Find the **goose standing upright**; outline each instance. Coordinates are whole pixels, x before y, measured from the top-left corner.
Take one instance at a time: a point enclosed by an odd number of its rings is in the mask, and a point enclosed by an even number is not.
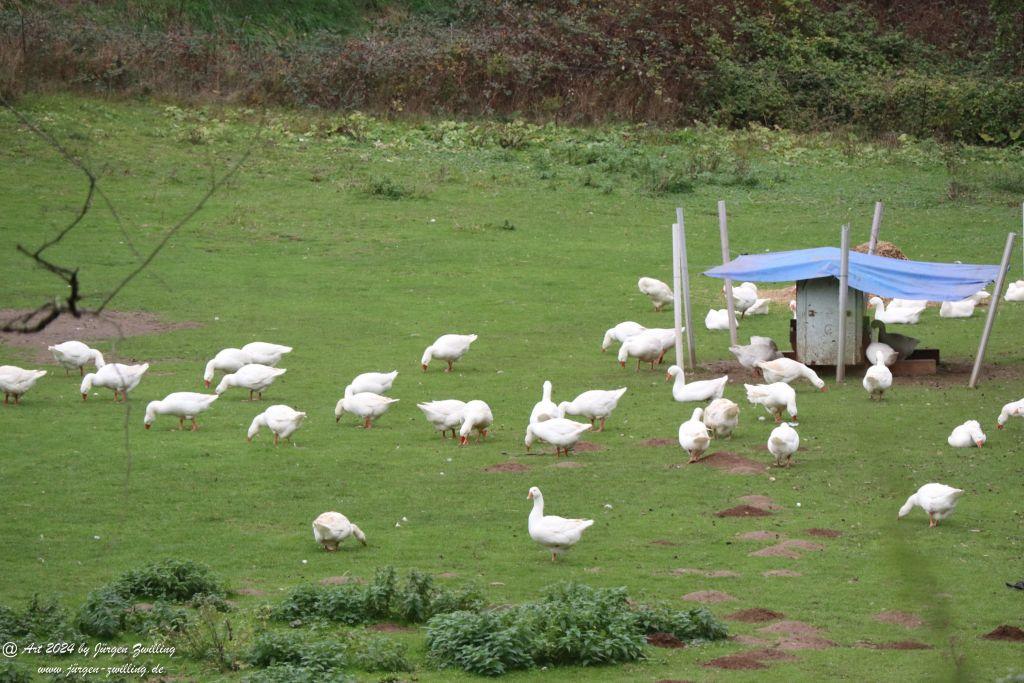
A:
[[[363,428],[368,429],[372,428],[372,421],[387,412],[391,405],[400,400],[368,392],[354,393],[350,384],[345,390],[344,396],[336,404],[335,411],[336,423],[340,421],[342,415],[347,412],[363,418]]]
[[[463,412],[466,406],[465,402],[453,399],[449,399],[416,404],[426,418],[441,434],[443,439],[447,439],[447,431],[451,429],[453,440],[456,435],[456,430],[463,423]]]
[[[203,376],[204,384],[208,389],[210,387],[216,371],[220,371],[226,373],[232,373],[236,372],[244,366],[254,362],[249,355],[241,349],[233,348],[225,348],[218,352],[206,365]]]
[[[552,383],[546,379],[543,383],[542,398],[533,408],[529,421],[532,423],[549,419],[563,417],[563,413],[559,406],[554,403],[551,398],[552,392]]]
[[[46,375],[48,371],[40,370],[29,370],[15,366],[5,365],[0,367],[0,390],[4,395],[3,404],[9,404],[9,397],[13,397],[15,406],[20,404],[20,397],[26,393],[33,387],[37,380]]]
[[[373,372],[362,373],[354,378],[350,384],[354,393],[361,393],[366,392],[378,394],[384,394],[391,389],[399,371],[396,370],[389,373]]]
[[[689,455],[689,463],[697,462],[702,454],[706,451],[710,443],[711,439],[707,426],[703,423],[703,408],[695,408],[690,419],[681,424],[678,431],[678,438],[680,445]]]
[[[633,321],[624,321],[609,329],[605,333],[601,347],[602,352],[606,352],[613,342],[623,343],[627,339],[646,330],[647,328]]]
[[[299,429],[307,416],[306,412],[299,412],[286,405],[270,405],[265,411],[254,418],[247,432],[247,441],[251,443],[253,439],[258,433],[261,427],[267,427],[274,435],[274,445],[278,447],[280,439],[289,439],[292,434]]]
[[[982,430],[980,424],[977,420],[969,420],[954,428],[947,441],[950,446],[958,448],[967,448],[975,446],[981,449],[987,440],[986,436]]]
[[[627,390],[626,386],[615,390],[592,390],[581,393],[572,401],[559,403],[559,409],[562,414],[568,414],[586,417],[590,420],[591,427],[594,427],[595,420],[600,420],[600,428],[595,431],[604,432],[606,419],[617,406],[618,402]]]
[[[556,446],[556,456],[564,452],[567,456],[579,439],[582,433],[592,428],[590,424],[586,424],[563,418],[556,418],[528,425],[524,442],[528,453],[536,439]]]
[[[735,402],[724,398],[719,398],[712,401],[704,411],[702,420],[714,437],[725,438],[731,438],[733,432],[738,425],[739,407]]]
[[[870,298],[868,303],[874,310],[874,320],[888,324],[918,324],[923,309],[891,307],[887,309],[883,301],[880,297],[875,296]]]
[[[937,526],[941,520],[947,518],[953,514],[959,498],[965,491],[938,483],[929,483],[920,487],[916,493],[910,496],[898,512],[898,519],[905,517],[916,506],[921,507],[929,516],[929,527],[932,528]]]
[[[468,436],[473,431],[477,431],[477,440],[487,437],[487,428],[491,426],[493,422],[492,412],[488,404],[481,400],[472,400],[467,402],[462,415],[462,421],[459,433],[461,446],[468,445]]]
[[[215,390],[218,395],[222,394],[231,387],[241,387],[249,390],[249,396],[248,400],[252,401],[254,392],[262,401],[262,392],[272,384],[280,376],[286,373],[286,369],[273,367],[261,364],[250,363],[243,366],[233,373],[224,375]]]
[[[739,285],[733,285],[732,290],[734,310],[744,317],[747,311],[756,305],[758,300],[758,292],[755,284],[751,282],[744,282]],[[726,289],[723,286],[723,294]]]
[[[774,360],[755,363],[761,371],[766,383],[782,382],[789,384],[800,379],[805,379],[821,391],[827,391],[827,386],[813,370],[804,364],[789,358],[781,357]]]
[[[654,278],[646,277],[641,277],[638,281],[638,285],[639,291],[648,296],[652,303],[656,312],[660,312],[665,305],[673,303],[673,293],[667,284]]]
[[[461,334],[446,334],[441,336],[431,345],[426,348],[421,359],[421,366],[424,372],[427,371],[429,364],[433,358],[448,362],[445,372],[452,372],[454,362],[460,359],[469,349],[471,344],[478,339],[478,335],[474,334],[465,335]]]
[[[724,393],[724,389],[728,379],[728,375],[709,380],[695,381],[686,384],[683,370],[677,365],[673,365],[668,368],[666,375],[666,381],[674,381],[672,389],[673,398],[679,402],[698,402],[721,398]]]
[[[216,394],[205,394],[193,392],[176,392],[167,395],[161,400],[155,400],[148,403],[145,411],[144,422],[145,429],[150,429],[155,420],[157,415],[173,415],[179,417],[179,429],[184,431],[184,420],[189,419],[192,423],[191,431],[198,431],[198,426],[196,420],[196,416],[210,407],[220,397]]]
[[[789,467],[792,463],[792,455],[799,449],[800,439],[798,432],[787,423],[783,422],[771,432],[767,444],[768,451],[774,456],[775,466],[780,467]]]
[[[263,342],[252,342],[242,346],[241,351],[247,355],[250,363],[265,365],[273,367],[279,363],[283,355],[291,352],[293,348],[289,346]]]
[[[343,514],[333,511],[321,513],[312,523],[313,534],[316,542],[322,546],[325,551],[332,552],[337,551],[340,543],[350,536],[356,538],[363,546],[367,545],[366,536],[358,526],[348,520]]]
[[[885,363],[885,356],[879,355],[874,365],[868,368],[861,383],[872,400],[882,400],[884,394],[891,386],[893,381],[893,377],[892,373]]]
[[[791,386],[783,382],[779,382],[771,384],[752,385],[744,384],[750,404],[759,404],[765,407],[766,411],[773,415],[777,423],[781,423],[783,410],[787,410],[792,421],[797,422],[796,394]]]
[[[557,516],[544,516],[544,499],[538,487],[530,487],[527,499],[533,501],[533,507],[528,519],[528,529],[531,539],[551,551],[552,563],[556,560],[557,556],[565,552],[579,542],[584,531],[595,523],[591,519],[569,519]]]
[[[1011,416],[1020,416],[1024,415],[1024,399],[1019,399],[1021,400],[1005,404],[1002,408],[999,416],[997,419],[997,429],[1004,429],[1006,423]]]
[[[104,357],[100,351],[92,348],[79,341],[67,341],[56,345],[48,346],[49,350],[60,365],[65,368],[67,375],[72,368],[80,369],[80,375],[84,377],[84,365],[93,363],[96,369],[102,368],[105,363]]]
[[[940,317],[945,318],[966,318],[972,316],[975,308],[978,304],[989,299],[991,295],[985,291],[979,291],[967,298],[959,301],[945,301],[941,303],[940,310]]]
[[[94,373],[89,373],[84,376],[81,383],[80,392],[85,401],[88,397],[88,392],[95,386],[113,389],[115,401],[121,400],[127,401],[126,394],[137,386],[146,372],[149,368],[149,363],[138,365],[127,365],[119,363],[108,363]]]

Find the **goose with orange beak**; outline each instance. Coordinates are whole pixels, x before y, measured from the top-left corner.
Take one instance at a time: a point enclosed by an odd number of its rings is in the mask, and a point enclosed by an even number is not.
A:
[[[471,400],[465,404],[462,414],[462,421],[459,432],[459,442],[461,446],[467,445],[470,432],[477,431],[477,441],[487,436],[487,429],[493,422],[493,415],[488,404],[480,400]]]
[[[478,339],[478,335],[474,334],[465,335],[461,334],[446,334],[441,336],[431,345],[426,348],[421,359],[422,370],[426,372],[432,359],[436,359],[448,362],[445,372],[452,372],[454,362],[460,359],[469,349],[471,344]]]
[[[140,383],[143,376],[149,369],[149,363],[138,365],[127,365],[119,363],[108,363],[94,373],[88,373],[83,378],[80,389],[83,400],[87,400],[89,391],[95,386],[113,389],[115,401],[122,400],[127,401],[127,392],[131,391]]]
[[[755,366],[761,370],[765,383],[783,382],[789,385],[798,380],[805,379],[821,391],[827,391],[827,386],[813,370],[804,364],[789,358],[781,357],[770,361],[757,362]]]
[[[1006,423],[1010,417],[1015,416],[1019,417],[1024,415],[1024,399],[1022,399],[1017,401],[1006,404],[1002,407],[1000,414],[997,420],[997,429],[1003,430]]]
[[[556,455],[564,454],[568,455],[583,433],[592,428],[592,424],[586,424],[563,418],[556,418],[534,423],[528,425],[524,442],[528,452],[537,439],[556,446]]]
[[[234,373],[244,366],[253,362],[248,355],[240,349],[236,348],[225,348],[220,351],[206,364],[203,377],[204,386],[210,388],[216,372],[219,371],[223,373]]]
[[[184,431],[184,421],[187,419],[192,421],[191,431],[198,431],[198,426],[196,420],[198,414],[210,408],[219,397],[215,394],[205,394],[193,392],[177,392],[166,395],[164,399],[151,401],[146,408],[144,420],[145,429],[150,429],[155,421],[157,415],[171,415],[179,417],[179,429]]]
[[[975,447],[982,448],[987,439],[981,428],[980,423],[976,420],[969,420],[964,423],[954,428],[947,441],[950,446],[958,448],[966,448]]]
[[[572,519],[555,516],[544,515],[544,498],[538,487],[530,487],[527,498],[533,501],[533,506],[528,519],[528,530],[531,538],[539,544],[550,550],[552,562],[556,560],[558,556],[566,552],[580,540],[584,531],[595,523],[590,519]]]
[[[251,443],[253,439],[262,427],[268,428],[274,435],[274,445],[278,447],[280,439],[290,439],[291,435],[301,427],[307,415],[305,412],[296,411],[287,405],[273,405],[254,418],[247,433],[247,441]]]
[[[627,360],[632,357],[637,359],[637,372],[641,362],[650,363],[652,370],[661,356],[663,348],[661,341],[657,336],[642,333],[629,338],[621,345],[616,358],[621,366],[625,369]]]

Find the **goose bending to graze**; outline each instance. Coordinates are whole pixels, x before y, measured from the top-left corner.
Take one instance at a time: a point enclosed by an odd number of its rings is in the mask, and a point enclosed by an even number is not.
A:
[[[441,434],[443,439],[447,438],[447,431],[451,429],[454,440],[457,428],[461,426],[463,419],[463,412],[466,406],[465,402],[453,399],[449,399],[416,404],[426,418]]]
[[[233,348],[226,348],[218,352],[206,365],[203,377],[204,383],[206,387],[210,387],[216,371],[220,371],[224,373],[232,373],[237,371],[242,367],[253,362],[248,354],[241,349]]]
[[[796,394],[791,386],[783,382],[778,382],[772,384],[750,385],[745,383],[748,401],[752,404],[764,406],[767,412],[773,415],[777,423],[782,421],[782,410],[788,410],[792,421],[797,422]]]
[[[774,456],[775,465],[779,467],[789,467],[792,463],[792,455],[799,449],[800,439],[798,432],[787,423],[783,422],[771,432],[767,444],[768,451]]]
[[[666,381],[674,380],[672,390],[673,398],[679,402],[698,402],[721,398],[723,395],[725,386],[728,380],[728,375],[723,376],[715,379],[698,381],[686,383],[682,369],[677,365],[673,365],[668,368],[666,375]]]
[[[476,431],[478,441],[487,436],[487,428],[491,426],[493,422],[492,412],[488,404],[481,400],[472,400],[467,402],[463,411],[461,427],[459,431],[460,445],[467,445],[469,433]]]
[[[565,552],[580,540],[584,531],[594,524],[593,520],[585,519],[569,519],[557,516],[544,516],[544,499],[538,487],[531,487],[528,493],[527,500],[533,500],[533,506],[528,521],[528,529],[530,536],[534,541],[550,550],[552,555],[552,562],[556,560],[557,556]]]
[[[784,382],[789,384],[800,379],[805,379],[821,391],[827,391],[827,386],[812,369],[804,364],[789,358],[781,357],[774,360],[755,363],[761,371],[766,383]]]
[[[755,284],[751,282],[745,282],[738,285],[732,285],[733,304],[734,310],[744,316],[748,310],[756,305],[758,300],[758,292]],[[725,288],[723,285],[723,293],[725,293]]]
[[[969,420],[964,423],[954,428],[947,441],[950,446],[960,448],[967,448],[975,446],[981,449],[987,440],[986,436],[982,430],[980,424],[977,420]]]
[[[247,441],[252,442],[262,426],[268,428],[274,435],[274,446],[278,445],[280,439],[289,439],[292,434],[299,429],[307,416],[306,412],[299,412],[286,405],[272,405],[254,418],[247,432]]]
[[[241,347],[241,351],[247,355],[249,359],[249,363],[271,366],[276,366],[280,361],[283,355],[291,352],[293,348],[289,346],[263,342],[252,342]]]
[[[775,360],[782,357],[775,342],[771,338],[759,336],[751,336],[748,345],[731,345],[729,350],[743,367],[753,371],[757,374],[761,373],[756,363]]]
[[[390,390],[398,373],[397,369],[389,373],[373,372],[362,373],[354,378],[350,384],[354,393],[360,393],[367,392],[379,394],[383,394]]]
[[[146,372],[149,368],[149,363],[138,365],[127,365],[119,363],[108,363],[94,373],[89,373],[84,376],[80,388],[80,393],[85,401],[88,397],[88,392],[95,386],[113,389],[115,401],[122,400],[126,401],[126,394],[137,386]]]
[[[337,551],[340,543],[350,536],[355,537],[362,545],[367,546],[366,537],[360,528],[348,520],[343,514],[333,511],[321,513],[312,523],[313,534],[316,542],[322,546],[325,551],[332,552]]]
[[[542,399],[536,403],[531,413],[530,420],[531,423],[549,419],[563,417],[563,413],[559,406],[554,403],[551,398],[552,392],[552,385],[550,381],[545,380],[543,384],[542,395]]]
[[[1024,399],[1022,399],[1017,401],[1005,404],[1002,408],[999,416],[997,420],[997,429],[1003,429],[1010,416],[1024,416]]]
[[[224,375],[215,390],[218,395],[223,394],[229,387],[241,387],[249,390],[249,401],[253,400],[253,393],[257,395],[260,400],[262,399],[262,392],[267,388],[280,376],[286,373],[286,369],[273,367],[261,364],[250,363],[243,366],[233,373]]]
[[[1024,301],[1024,280],[1019,280],[1008,284],[1006,292],[1003,299],[1008,302],[1017,302]]]
[[[705,325],[708,330],[730,330],[728,309],[709,309],[705,319]],[[735,326],[740,327],[737,321]]]
[[[889,345],[882,342],[872,342],[865,348],[865,357],[871,365],[877,364],[879,360],[887,366],[893,365],[897,360],[899,356],[898,352]]]
[[[952,515],[960,497],[965,491],[938,483],[929,483],[920,487],[916,493],[910,496],[898,512],[898,519],[902,518],[909,514],[915,506],[920,507],[929,515],[929,527],[936,527],[940,521]]]
[[[738,405],[729,399],[717,398],[710,403],[704,411],[702,419],[714,437],[725,438],[731,438],[733,432],[737,426],[740,409]]]
[[[344,397],[336,403],[335,412],[336,422],[340,422],[341,416],[347,412],[364,419],[363,428],[368,429],[372,428],[372,421],[386,413],[392,404],[400,400],[368,392],[354,393],[351,386],[345,388]]]
[[[760,315],[769,315],[769,305],[771,300],[767,298],[758,298],[753,305],[746,309],[743,316]]]
[[[647,328],[633,321],[624,321],[607,330],[604,336],[601,347],[602,352],[606,352],[613,342],[617,342],[621,344],[629,338],[646,330]]]
[[[593,428],[590,424],[581,423],[564,418],[557,418],[535,423],[528,424],[524,442],[528,452],[537,439],[556,446],[556,456],[563,452],[567,455],[579,439],[582,433]]]
[[[874,310],[874,319],[887,324],[918,324],[923,309],[903,308],[894,308],[890,306],[887,310],[883,301],[880,297],[875,296],[870,298],[868,303]]]
[[[991,296],[987,291],[979,291],[967,298],[959,301],[945,301],[941,303],[940,310],[940,317],[945,318],[966,318],[972,316],[975,308],[978,304],[989,299]]]
[[[681,424],[678,431],[678,438],[680,445],[690,456],[688,463],[695,463],[709,446],[711,439],[707,426],[703,423],[703,408],[695,408],[690,419]]]
[[[867,369],[863,379],[862,384],[872,400],[882,400],[885,392],[892,386],[893,380],[893,376],[891,370],[885,365],[885,356],[879,355],[875,363]]]
[[[660,352],[656,363],[661,364],[667,351],[673,347],[675,342],[675,332],[674,328],[650,328],[635,336],[640,337],[644,337],[656,340],[660,345]],[[685,326],[681,328],[681,333],[685,333]]]
[[[66,370],[67,375],[71,369],[76,368],[80,370],[80,375],[84,376],[84,366],[91,363],[98,369],[105,365],[104,357],[100,351],[92,348],[79,341],[67,341],[60,344],[48,346],[48,350],[52,353],[56,361]]]
[[[451,372],[453,368],[453,363],[461,358],[469,349],[471,344],[478,339],[478,335],[474,334],[465,335],[459,334],[446,334],[441,336],[431,345],[426,348],[421,359],[422,371],[426,371],[431,360],[435,358],[447,362],[446,372]]]
[[[906,360],[914,351],[919,343],[918,339],[908,336],[896,333],[891,333],[887,332],[885,324],[881,321],[875,319],[871,324],[872,328],[877,329],[877,341],[888,345],[898,353],[898,360]]]
[[[673,303],[673,293],[670,287],[665,283],[654,278],[646,277],[641,277],[638,282],[638,287],[641,292],[648,296],[652,303],[656,312],[660,312],[665,305]]]
[[[157,415],[173,415],[179,417],[179,429],[184,430],[184,421],[187,419],[192,421],[191,431],[198,430],[196,416],[207,409],[220,397],[216,394],[205,394],[193,392],[177,392],[166,395],[164,399],[151,401],[146,408],[144,419],[145,429],[150,429],[155,420]]]
[[[627,390],[626,386],[615,390],[592,390],[581,393],[572,402],[563,402],[558,406],[561,413],[587,417],[590,421],[592,428],[596,420],[600,420],[600,427],[597,431],[604,431],[606,419],[617,406],[618,402]]]
[[[15,406],[20,404],[20,397],[29,391],[34,385],[38,379],[46,375],[48,371],[40,370],[29,370],[15,366],[5,365],[0,367],[0,390],[4,395],[3,404],[9,404],[9,397],[13,397]]]
[[[622,367],[626,366],[627,358],[633,357],[637,359],[637,371],[639,371],[641,361],[650,363],[652,371],[663,352],[663,344],[657,336],[642,333],[629,338],[620,346],[617,356],[618,361]]]

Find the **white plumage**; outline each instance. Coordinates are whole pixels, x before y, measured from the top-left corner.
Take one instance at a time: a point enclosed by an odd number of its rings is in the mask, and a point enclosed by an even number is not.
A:
[[[792,387],[782,381],[771,384],[750,385],[745,384],[748,401],[753,404],[764,406],[767,411],[774,416],[776,422],[781,422],[782,411],[787,409],[793,422],[798,421],[797,415],[796,394]]]
[[[92,362],[97,370],[105,365],[105,361],[101,352],[88,346],[80,341],[68,341],[56,345],[48,346],[48,350],[52,353],[56,361],[68,371],[74,368],[80,369],[80,374],[84,375],[84,366]]]
[[[917,324],[924,309],[920,309],[899,307],[886,307],[882,299],[876,296],[870,298],[868,303],[874,310],[874,319],[881,322],[889,324]]]
[[[678,438],[680,445],[689,455],[689,463],[696,462],[707,449],[711,440],[707,427],[703,421],[703,408],[695,408],[690,419],[681,424],[678,431]]]
[[[89,373],[84,376],[81,384],[80,391],[84,401],[88,396],[88,392],[95,386],[113,389],[115,401],[119,400],[119,393],[122,400],[126,400],[126,394],[138,385],[149,367],[148,363],[137,365],[127,365],[119,363],[108,363],[94,373]]]
[[[0,367],[0,390],[4,395],[3,404],[9,403],[9,396],[13,396],[15,405],[20,404],[20,397],[29,391],[34,385],[38,379],[46,375],[48,371],[24,369],[16,366],[5,365]]]
[[[648,296],[652,303],[655,311],[660,312],[665,305],[673,303],[673,293],[670,287],[665,283],[654,278],[646,277],[641,277],[638,281],[638,288],[644,294]]]
[[[748,345],[731,345],[728,350],[735,356],[737,360],[744,368],[758,372],[757,363],[775,360],[782,357],[775,342],[771,338],[759,336],[751,336]]]
[[[920,487],[916,493],[910,496],[898,512],[898,518],[904,518],[915,506],[920,507],[928,514],[931,528],[937,526],[939,521],[952,515],[960,497],[965,491],[938,483],[929,483]]]
[[[980,423],[976,420],[969,420],[954,428],[947,440],[948,444],[953,447],[964,448],[976,447],[981,448],[986,441],[987,437],[982,430]]]
[[[426,348],[421,359],[421,368],[426,371],[431,360],[435,358],[447,362],[446,372],[451,372],[453,368],[453,363],[461,358],[469,349],[471,344],[478,339],[478,335],[474,334],[465,335],[461,334],[445,334],[436,339],[434,343]]]
[[[709,309],[705,319],[705,325],[708,330],[730,330],[728,309]],[[740,327],[737,321],[735,326]]]
[[[885,363],[885,356],[879,355],[876,363],[868,368],[862,381],[863,386],[873,400],[881,400],[886,392],[892,385],[893,381],[893,377],[892,373]]]
[[[249,390],[249,399],[251,401],[254,393],[262,400],[262,392],[272,384],[280,376],[286,373],[286,369],[273,367],[255,363],[250,363],[243,366],[233,373],[224,375],[215,390],[218,395],[222,394],[231,387],[241,387]]]
[[[602,352],[606,352],[609,347],[615,342],[622,343],[627,339],[648,329],[633,321],[624,321],[607,330],[604,336],[601,347]]]
[[[289,346],[263,342],[252,342],[241,347],[241,351],[247,355],[250,363],[265,365],[273,367],[279,363],[283,355],[291,352],[293,348]]]
[[[549,419],[563,417],[563,413],[560,407],[552,401],[552,382],[544,380],[542,390],[542,399],[534,405],[529,421],[532,423]]]
[[[337,550],[340,543],[350,536],[355,537],[363,546],[367,545],[366,537],[360,528],[348,520],[343,514],[333,511],[321,513],[312,523],[313,534],[316,542],[322,546],[325,551],[332,552]]]
[[[731,437],[733,432],[738,425],[740,408],[735,402],[725,398],[716,398],[705,408],[702,419],[714,437],[724,438]]]
[[[827,386],[812,369],[800,362],[786,357],[782,357],[774,360],[755,363],[761,371],[766,383],[783,382],[789,384],[801,379],[805,379],[821,391],[827,391]]]
[[[362,373],[354,378],[350,384],[354,393],[360,393],[367,392],[379,394],[384,394],[392,388],[394,381],[398,374],[397,370],[388,373],[374,372]]]
[[[459,432],[460,440],[460,445],[468,445],[468,435],[474,430],[478,433],[477,440],[487,437],[487,428],[493,424],[493,417],[491,409],[487,403],[481,400],[472,400],[467,402],[462,414],[462,421]]]
[[[248,354],[241,349],[235,348],[225,348],[218,352],[206,365],[203,377],[204,383],[206,387],[210,387],[216,371],[220,371],[226,373],[232,373],[237,371],[244,366],[253,362]]]
[[[683,371],[678,365],[673,365],[668,368],[666,375],[666,381],[674,380],[672,390],[673,398],[679,402],[698,402],[721,398],[723,395],[725,386],[728,380],[728,375],[709,380],[702,380],[686,383]]]
[[[1003,299],[1008,302],[1017,302],[1024,301],[1024,280],[1019,280],[1008,284],[1006,292]]]
[[[335,412],[336,422],[340,422],[341,416],[347,412],[364,419],[363,427],[367,429],[372,428],[372,422],[387,412],[391,405],[400,400],[368,392],[354,393],[351,386],[345,388],[344,397],[336,403]]]
[[[177,392],[166,395],[164,399],[151,401],[146,408],[144,419],[144,427],[149,430],[155,421],[157,415],[171,415],[179,417],[179,429],[184,429],[184,420],[188,419],[192,421],[191,431],[198,430],[196,416],[207,409],[220,397],[216,394],[205,394],[193,392]]]
[[[286,405],[271,405],[265,411],[254,418],[248,430],[247,441],[251,442],[262,427],[268,428],[274,435],[274,446],[278,445],[280,439],[287,439],[302,426],[304,420],[308,415],[304,412],[297,411]]]
[[[626,386],[615,390],[592,390],[583,392],[571,401],[562,402],[559,406],[559,410],[564,414],[568,414],[586,417],[590,420],[592,428],[596,419],[600,421],[600,428],[596,431],[604,431],[606,419],[617,406],[618,402],[627,390]]]
[[[991,295],[985,291],[980,291],[967,298],[959,301],[945,301],[941,303],[940,310],[940,317],[945,318],[966,318],[972,316],[975,308],[978,304],[989,299]]]
[[[594,524],[593,520],[587,519],[570,519],[557,516],[544,516],[544,498],[538,487],[532,487],[528,494],[528,500],[533,500],[533,507],[528,519],[528,529],[530,536],[534,541],[550,550],[552,554],[552,561],[556,560],[557,556],[565,552],[580,540],[584,531]]]
[[[620,346],[617,356],[618,361],[623,368],[630,357],[637,359],[637,372],[641,362],[650,363],[652,369],[663,353],[663,344],[657,336],[648,334],[645,332],[629,338]]]
[[[1005,404],[1002,408],[999,416],[997,420],[997,429],[1003,429],[1010,416],[1020,416],[1024,415],[1024,398],[1017,401]]]
[[[424,415],[437,431],[441,432],[442,438],[447,438],[447,431],[451,429],[454,440],[457,428],[461,426],[466,403],[462,401],[453,399],[447,399],[416,404]]]
[[[798,432],[785,422],[772,430],[767,443],[767,448],[774,457],[775,465],[789,467],[792,462],[792,455],[799,449],[800,439]]]
[[[524,442],[528,452],[537,439],[556,446],[556,456],[564,451],[566,455],[578,441],[583,432],[591,429],[591,425],[578,422],[564,418],[556,418],[549,420],[529,424],[527,428]]]
[[[882,342],[872,342],[865,348],[865,356],[871,366],[877,364],[879,360],[887,366],[893,365],[898,359],[899,354],[894,348],[889,345]]]

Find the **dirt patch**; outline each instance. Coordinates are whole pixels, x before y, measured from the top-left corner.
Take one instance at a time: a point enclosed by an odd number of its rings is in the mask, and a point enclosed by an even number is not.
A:
[[[802,554],[796,550],[781,543],[764,548],[760,550],[748,553],[748,556],[755,557],[783,557],[791,559],[802,559]]]
[[[762,531],[750,531],[737,534],[737,538],[742,540],[755,541],[779,540],[785,537],[781,534],[776,532]]]
[[[703,666],[732,670],[755,670],[768,668],[765,662],[776,661],[788,661],[796,659],[793,655],[774,649],[763,649],[738,653],[718,658],[707,663]]]
[[[320,585],[342,585],[352,583],[362,584],[366,582],[364,579],[358,577],[354,577],[346,575],[340,576],[332,576],[326,577],[320,580]]]
[[[746,475],[763,473],[767,471],[767,465],[749,459],[736,453],[725,451],[718,451],[699,459],[698,464],[707,465],[731,474],[742,474]]]
[[[378,632],[395,633],[404,633],[415,632],[417,629],[390,622],[384,622],[368,626],[369,630]]]
[[[886,241],[878,241],[876,244],[875,255],[900,260],[908,260],[907,256],[903,253],[901,249],[893,243]],[[869,243],[866,242],[853,247],[852,250],[860,253],[867,254],[869,249]]]
[[[0,333],[0,342],[8,346],[33,349],[35,359],[39,362],[55,362],[47,346],[71,340],[93,342],[117,339],[121,336],[128,337],[165,333],[177,330],[198,328],[202,325],[197,322],[166,322],[156,315],[145,311],[116,311],[106,310],[101,317],[88,315],[78,318],[66,314],[59,317],[37,334],[14,334]],[[30,312],[20,309],[0,309],[0,324]]]
[[[760,647],[763,646],[772,645],[771,641],[749,635],[741,634],[731,637],[731,639],[735,642],[740,644]]]
[[[778,569],[776,570],[769,570],[762,573],[762,576],[767,577],[801,577],[802,573],[786,569]]]
[[[648,643],[656,647],[678,649],[687,646],[681,640],[671,633],[659,632],[647,634],[646,639]]]
[[[789,539],[791,540],[786,540],[781,543],[783,545],[804,550],[815,551],[821,551],[825,549],[824,545],[819,543],[798,539]]]
[[[254,588],[241,588],[234,591],[235,594],[245,596],[261,596],[266,595],[266,592],[262,590]]]
[[[712,570],[704,573],[705,576],[709,578],[729,578],[740,577],[742,574],[729,570]]]
[[[640,442],[639,445],[645,447],[667,447],[678,446],[678,439],[672,439],[652,438]]]
[[[583,463],[580,463],[575,461],[567,460],[561,460],[552,464],[552,467],[561,468],[581,468],[587,466]]]
[[[724,592],[712,590],[706,590],[704,591],[698,591],[687,594],[681,598],[686,601],[697,602],[707,604],[714,604],[727,601],[735,600],[736,598]]]
[[[872,616],[877,621],[902,626],[908,628],[918,628],[924,625],[924,620],[919,616],[915,614],[898,611],[884,611]]]
[[[881,650],[923,650],[934,649],[931,645],[926,644],[915,641],[906,640],[908,641],[896,641],[877,643],[866,641],[860,641],[854,644],[854,647]]]
[[[590,442],[578,441],[572,449],[575,452],[596,452],[605,450],[605,446]]]
[[[993,640],[1001,640],[1019,642],[1024,641],[1024,630],[1014,626],[1008,625],[1001,625],[989,633],[983,635],[982,638]]]
[[[767,633],[779,634],[787,636],[816,636],[821,634],[821,630],[807,623],[793,620],[784,620],[774,624],[760,628],[758,632]]]
[[[671,570],[670,574],[677,576],[687,575],[692,574],[696,574],[703,575],[704,573],[702,570],[693,568],[678,568]]]
[[[656,545],[670,547],[674,547],[678,545],[677,543],[668,540],[660,539],[650,541],[649,545]]]
[[[727,620],[739,621],[747,623],[761,623],[781,619],[786,615],[768,609],[760,608],[751,608],[749,609],[741,610],[725,616]]]
[[[452,572],[442,572],[435,575],[437,578],[444,579],[451,579],[458,578],[459,574],[456,572]]]
[[[810,635],[811,636],[796,636],[784,638],[777,643],[776,647],[783,650],[804,650],[809,649],[814,650],[818,650],[836,647],[836,643],[823,637]]]
[[[515,462],[506,462],[490,466],[483,469],[484,472],[493,473],[519,473],[528,471],[529,467],[523,464]]]
[[[772,514],[764,509],[748,505],[741,505],[728,509],[719,511],[714,514],[718,517],[758,517],[769,516]]]
[[[748,495],[738,498],[738,500],[749,505],[767,510],[777,510],[781,509],[781,506],[777,504],[769,497],[762,495]]]
[[[836,538],[842,536],[843,532],[837,530],[821,528],[812,528],[806,530],[806,533],[813,536],[828,538]]]
[[[899,380],[901,385],[905,384],[938,389],[947,389],[961,386],[967,383],[971,374],[972,366],[970,362],[940,362],[934,375],[901,376]],[[982,366],[981,376],[988,380],[1002,380],[1011,381],[1024,379],[1024,364],[1016,363],[991,364],[987,363]]]

